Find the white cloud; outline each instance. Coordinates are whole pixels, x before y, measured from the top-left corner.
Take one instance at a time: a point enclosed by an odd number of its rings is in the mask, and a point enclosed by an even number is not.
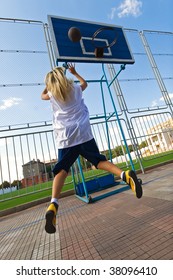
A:
[[[116,7],[112,7],[114,8],[111,8],[111,14],[109,16],[110,19],[113,20],[115,15],[116,9]]]
[[[10,97],[12,98],[2,100],[2,105],[0,105],[0,110],[5,110],[15,105],[18,105],[22,99],[20,98]]]
[[[171,99],[173,99],[173,93],[169,93],[170,100]],[[162,97],[161,96],[160,101],[164,101],[164,98]]]
[[[117,11],[117,15],[119,18],[126,17],[132,15],[130,16],[136,17],[140,16],[142,14],[141,10],[142,6],[142,1],[136,0],[124,0],[117,8],[115,7],[111,8],[111,14],[109,16],[110,19],[113,19],[115,15],[116,10]]]
[[[124,2],[119,6],[118,10],[120,10],[119,14],[118,12],[118,17],[123,17],[131,15],[135,17],[139,17],[137,16],[141,15],[141,10],[140,10],[142,6],[142,2],[137,0],[124,0]]]
[[[154,107],[158,105],[158,104],[157,100],[153,100],[151,104],[151,107]]]

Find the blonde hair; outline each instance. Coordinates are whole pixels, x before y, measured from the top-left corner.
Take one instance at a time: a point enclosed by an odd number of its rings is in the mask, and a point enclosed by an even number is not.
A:
[[[64,71],[66,70],[62,67],[56,67],[46,75],[45,79],[45,83],[48,91],[50,91],[55,98],[56,99],[59,101],[63,101],[63,102],[67,101],[73,88],[73,80],[66,77]]]

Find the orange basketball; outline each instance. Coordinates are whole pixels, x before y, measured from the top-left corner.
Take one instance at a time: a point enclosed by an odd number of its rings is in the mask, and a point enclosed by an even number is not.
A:
[[[81,33],[79,28],[75,27],[71,27],[68,32],[68,36],[69,38],[72,42],[76,42],[80,41],[81,37]]]

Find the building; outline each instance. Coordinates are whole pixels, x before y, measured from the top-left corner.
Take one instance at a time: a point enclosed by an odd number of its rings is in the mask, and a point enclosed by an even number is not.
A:
[[[171,118],[166,121],[161,123],[147,130],[147,135],[148,135],[146,140],[148,144],[148,145],[145,149],[145,151],[146,155],[150,155],[152,154],[165,152],[173,149],[173,119]]]
[[[53,175],[52,170],[54,166],[57,161],[58,160],[54,159],[48,161],[42,162],[38,159],[36,160],[34,159],[22,165],[23,170],[23,174],[22,185],[23,187],[35,185],[41,183],[46,182],[50,180],[53,180]]]
[[[27,178],[38,175],[41,173],[44,173],[45,171],[44,163],[42,161],[41,163],[39,159],[36,160],[34,159],[30,161],[29,162],[24,164],[23,166],[22,164],[23,170],[23,174],[24,178]]]

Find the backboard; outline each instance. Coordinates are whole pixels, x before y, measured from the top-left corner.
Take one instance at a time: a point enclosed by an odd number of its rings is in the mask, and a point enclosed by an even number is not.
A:
[[[132,64],[135,62],[128,43],[124,32],[122,27],[113,25],[110,25],[102,23],[92,22],[81,20],[48,15],[48,22],[51,34],[52,43],[55,55],[58,62],[77,62],[100,63]],[[68,36],[68,32],[71,27],[76,27],[80,29],[81,34],[81,38],[79,42],[72,42]],[[103,57],[99,58],[95,56],[95,47],[104,47],[104,49]],[[100,32],[99,32],[93,42],[93,34],[100,28],[104,29]],[[111,45],[114,40],[117,42],[111,47],[105,47],[106,46]]]

